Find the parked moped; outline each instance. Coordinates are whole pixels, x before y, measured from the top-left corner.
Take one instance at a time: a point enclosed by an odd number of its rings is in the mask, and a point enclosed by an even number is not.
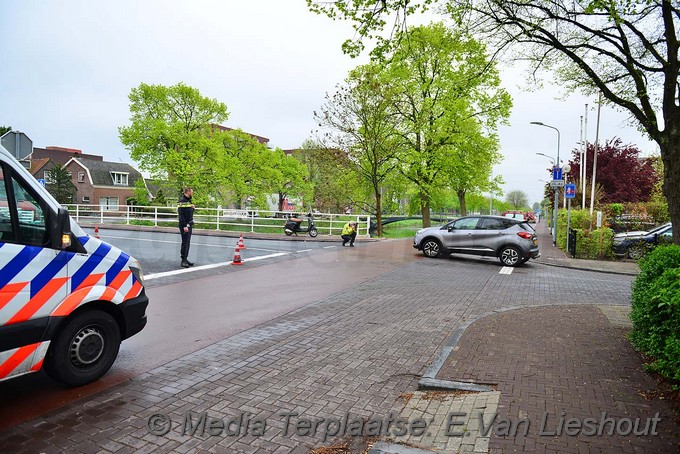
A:
[[[316,237],[318,234],[317,228],[316,228],[312,214],[308,212],[307,217],[308,224],[306,228],[302,228],[301,225],[304,220],[300,218],[291,217],[287,220],[284,227],[284,232],[288,237],[294,234],[298,237],[298,233],[308,233],[312,237]]]

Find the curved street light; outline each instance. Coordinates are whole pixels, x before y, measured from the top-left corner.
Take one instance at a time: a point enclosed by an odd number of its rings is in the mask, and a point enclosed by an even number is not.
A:
[[[556,186],[554,189],[554,214],[552,234],[553,238],[553,245],[556,246],[556,241],[558,213],[558,189]],[[558,140],[557,147],[557,157],[552,166],[558,166],[560,162],[559,156],[560,148],[560,133],[559,129],[553,126],[540,122],[533,121],[529,124],[543,126],[557,131]]]
[[[547,158],[548,158],[552,163],[554,167],[555,162],[553,158],[543,153],[534,153],[537,155],[543,156]]]

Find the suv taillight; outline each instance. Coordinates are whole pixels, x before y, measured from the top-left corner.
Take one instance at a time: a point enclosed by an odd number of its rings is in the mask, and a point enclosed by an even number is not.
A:
[[[531,233],[522,231],[523,232],[517,232],[517,235],[523,238],[529,240],[530,238],[531,240],[533,235]]]

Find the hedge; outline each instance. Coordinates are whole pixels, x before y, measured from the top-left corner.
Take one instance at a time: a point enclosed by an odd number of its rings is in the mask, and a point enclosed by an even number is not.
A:
[[[680,245],[663,245],[657,247],[639,262],[641,271],[633,284],[631,317],[633,329],[630,335],[631,342],[635,348],[651,358],[651,362],[645,365],[648,369],[658,373],[668,379],[680,381]]]

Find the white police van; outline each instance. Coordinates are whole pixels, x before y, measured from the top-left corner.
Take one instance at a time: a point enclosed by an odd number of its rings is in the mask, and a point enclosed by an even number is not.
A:
[[[139,332],[145,325],[148,300],[144,290],[143,275],[139,262],[124,252],[96,238],[87,235],[70,217],[68,213],[6,149],[0,146],[0,381],[45,369],[50,377],[70,386],[82,385],[98,379],[108,371],[117,357],[121,341]]]

